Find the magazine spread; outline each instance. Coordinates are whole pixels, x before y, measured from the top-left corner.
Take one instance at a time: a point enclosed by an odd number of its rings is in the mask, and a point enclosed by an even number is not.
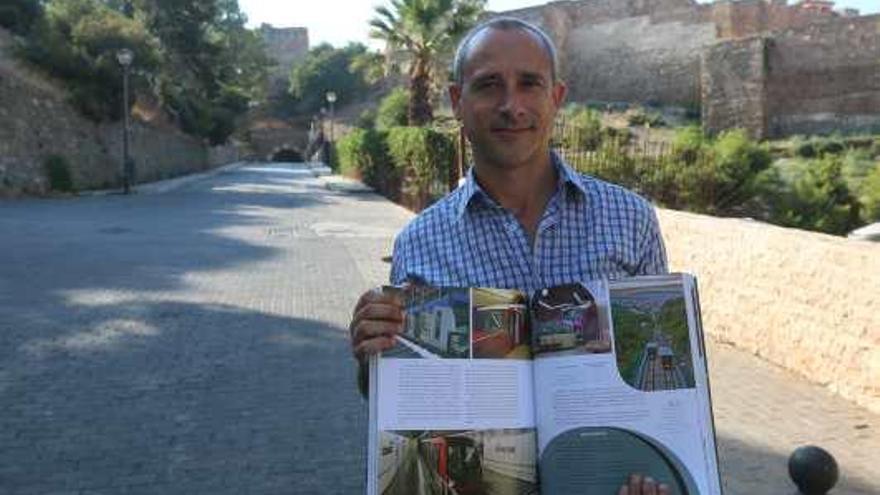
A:
[[[721,494],[707,370],[696,283],[690,275],[676,274],[584,283],[548,288],[531,295],[503,289],[414,287],[400,289],[405,302],[405,329],[395,348],[371,359],[370,370],[367,494],[616,494],[631,474],[645,475],[669,486],[671,494]]]

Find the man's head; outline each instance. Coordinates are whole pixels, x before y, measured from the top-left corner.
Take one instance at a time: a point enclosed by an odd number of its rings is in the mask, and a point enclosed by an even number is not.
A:
[[[450,95],[456,117],[460,120],[473,148],[476,164],[507,168],[543,162],[548,159],[549,138],[556,112],[564,99],[566,88],[556,77],[556,55],[552,42],[539,28],[518,19],[497,18],[477,26],[462,41],[456,54]]]
[[[508,30],[517,30],[534,35],[540,42],[546,52],[551,64],[551,75],[554,83],[557,79],[558,56],[554,43],[546,33],[536,26],[523,20],[511,17],[497,17],[482,23],[471,29],[459,43],[454,58],[452,68],[452,79],[455,84],[461,85],[463,81],[463,65],[468,57],[474,41],[480,34],[489,29]]]

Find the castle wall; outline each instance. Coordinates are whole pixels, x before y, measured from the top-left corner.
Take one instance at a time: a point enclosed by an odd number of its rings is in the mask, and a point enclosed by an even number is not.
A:
[[[842,129],[852,132],[880,132],[880,15],[846,19],[836,19],[832,22],[816,23],[803,28],[789,30],[775,34],[768,48],[768,82],[767,91],[769,136],[827,133]]]
[[[573,100],[634,101],[691,106],[697,106],[700,100],[699,53],[702,47],[715,40],[715,28],[710,24],[686,24],[679,22],[667,22],[655,25],[647,15],[572,28],[568,40],[566,81],[577,81],[571,87],[570,95]]]
[[[691,0],[584,0],[559,2],[503,13],[538,24],[550,33],[559,47],[561,73],[569,86],[569,98],[573,101],[609,101],[702,107],[705,128],[711,133],[732,127],[745,127],[756,137],[782,136],[797,133],[859,132],[880,130],[880,16],[841,17],[831,13],[810,12],[777,0],[725,0],[703,5]]]
[[[762,139],[767,133],[767,88],[768,68],[767,55],[769,39],[761,37],[756,37],[719,43],[704,50],[702,56],[701,80],[702,98],[702,124],[705,131],[715,134],[729,128],[743,128],[748,130],[753,137]]]
[[[559,48],[561,75],[569,83],[569,99],[573,101],[630,101],[695,106],[699,104],[699,52],[702,47],[716,40],[715,25],[703,19],[704,13],[693,0],[593,0],[578,2],[556,2],[543,6],[517,10],[503,13],[534,23],[548,32]]]
[[[270,70],[269,79],[269,96],[276,96],[287,92],[289,85],[289,77],[292,67],[305,58],[309,50],[308,28],[297,27],[285,28],[276,28],[264,23],[259,29],[262,35],[267,55],[277,64]]]
[[[702,69],[703,127],[712,134],[731,127],[744,127],[755,137],[769,138],[797,134],[828,134],[836,131],[859,132],[880,132],[880,16],[844,19],[834,18],[804,27],[776,33],[771,36],[719,42],[704,51]]]

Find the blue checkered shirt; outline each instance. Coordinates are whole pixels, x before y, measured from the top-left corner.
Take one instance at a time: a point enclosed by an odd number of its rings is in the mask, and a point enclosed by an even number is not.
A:
[[[654,209],[645,199],[625,189],[573,171],[553,152],[552,161],[558,172],[559,181],[555,192],[546,207],[532,244],[526,231],[512,213],[503,208],[481,189],[471,170],[463,184],[412,220],[396,238],[390,281],[396,285],[408,281],[437,286],[509,288],[522,290],[529,294],[541,288],[594,279],[611,279],[637,275],[667,273],[667,264],[665,250]]]

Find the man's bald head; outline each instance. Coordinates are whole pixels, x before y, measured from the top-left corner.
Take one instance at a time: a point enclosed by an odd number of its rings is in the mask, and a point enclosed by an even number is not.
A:
[[[468,32],[458,45],[452,67],[452,77],[455,84],[462,85],[464,80],[464,70],[475,42],[488,30],[500,30],[504,31],[513,30],[521,31],[534,37],[546,52],[550,62],[552,82],[557,81],[557,53],[553,42],[545,32],[536,26],[523,20],[511,17],[496,17],[478,25]]]

